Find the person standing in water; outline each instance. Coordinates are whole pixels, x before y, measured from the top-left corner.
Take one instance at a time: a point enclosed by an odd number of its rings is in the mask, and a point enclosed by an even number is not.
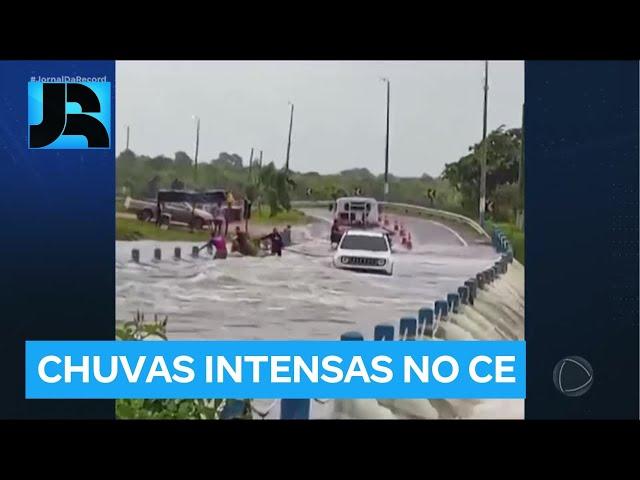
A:
[[[333,225],[332,223],[330,238],[331,248],[334,244],[338,245],[342,237],[342,234],[339,227],[338,220],[334,220]]]
[[[256,256],[257,251],[255,246],[251,242],[248,234],[242,231],[239,226],[236,226],[235,231],[236,236],[232,243],[232,252],[238,252],[244,255]]]
[[[227,259],[227,252],[226,243],[224,238],[220,232],[213,231],[211,234],[211,238],[207,244],[203,245],[200,250],[207,248],[211,254],[215,249],[214,259]]]
[[[291,245],[291,227],[292,226],[288,225],[287,226],[283,231],[281,235],[283,240],[283,247],[286,247]]]
[[[274,255],[282,256],[283,239],[281,235],[274,226],[273,232],[261,238],[263,240],[270,239],[271,247],[271,254]]]
[[[227,259],[227,250],[225,238],[220,233],[212,239],[213,244],[215,251],[214,259]]]

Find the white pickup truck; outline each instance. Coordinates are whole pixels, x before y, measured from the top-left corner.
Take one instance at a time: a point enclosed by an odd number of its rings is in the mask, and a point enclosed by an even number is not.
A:
[[[205,226],[210,226],[213,220],[213,216],[209,213],[201,209],[194,208],[187,202],[168,202],[160,204],[163,223],[169,223],[174,222],[187,224],[196,230],[200,230]],[[124,202],[124,205],[127,210],[135,213],[138,219],[142,221],[150,221],[156,218],[157,214],[157,205],[155,202],[132,199],[131,197],[127,197]]]
[[[344,233],[340,241],[333,259],[333,264],[336,268],[345,269],[369,271],[384,273],[392,276],[394,264],[391,247],[388,235],[382,231],[350,229]]]

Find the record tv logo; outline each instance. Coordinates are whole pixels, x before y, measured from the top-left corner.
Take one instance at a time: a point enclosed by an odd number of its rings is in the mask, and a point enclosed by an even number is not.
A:
[[[28,144],[30,149],[110,149],[111,113],[111,86],[109,82],[60,83],[45,82],[28,82],[28,121],[29,125]]]

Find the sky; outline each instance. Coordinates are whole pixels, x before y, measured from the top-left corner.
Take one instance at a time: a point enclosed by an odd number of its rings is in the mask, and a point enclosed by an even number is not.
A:
[[[126,144],[126,125],[130,127],[130,148],[138,154],[171,156],[181,149],[194,158],[197,115],[201,123],[198,161],[202,163],[216,159],[220,152],[238,153],[248,165],[251,148],[263,151],[263,163],[274,161],[279,168],[285,162],[291,101],[294,105],[290,169],[303,172],[336,173],[349,168],[367,168],[375,174],[384,173],[386,116],[386,87],[381,77],[390,78],[390,98],[389,172],[398,176],[440,175],[446,163],[454,162],[467,153],[469,146],[482,140],[482,124],[484,61],[118,61],[116,65],[116,152],[124,151]],[[488,131],[503,124],[509,128],[521,126],[524,97],[524,61],[489,61]]]

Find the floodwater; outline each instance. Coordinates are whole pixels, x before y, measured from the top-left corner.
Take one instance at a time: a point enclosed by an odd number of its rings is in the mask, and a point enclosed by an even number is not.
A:
[[[423,219],[397,217],[412,235],[413,250],[396,245],[394,275],[388,276],[335,269],[330,265],[333,253],[328,244],[329,228],[328,211],[308,210],[318,220],[305,226],[294,227],[292,237],[294,245],[284,250],[282,257],[230,257],[226,260],[214,260],[203,251],[200,258],[191,258],[190,253],[195,243],[146,241],[116,243],[116,320],[129,320],[136,311],[169,316],[168,333],[170,339],[336,339],[345,331],[358,330],[368,339],[372,339],[374,326],[380,323],[397,324],[402,316],[416,316],[419,308],[432,306],[435,300],[444,299],[475,274],[491,266],[500,257],[489,244],[462,237],[441,224]],[[481,293],[475,305],[441,323],[435,338],[447,339],[522,339],[524,330],[524,297],[521,267],[510,266],[510,272]],[[520,418],[523,401],[496,401],[396,400],[401,406],[383,405],[374,399],[320,403],[314,402],[311,418]],[[130,261],[132,248],[140,249],[140,264]],[[162,248],[162,261],[153,261],[153,249]],[[173,259],[174,247],[182,247],[182,260]]]
[[[195,243],[144,241],[116,243],[116,311],[118,320],[127,320],[138,310],[148,314],[169,315],[168,334],[173,339],[334,339],[347,330],[360,330],[366,338],[372,336],[374,325],[383,322],[397,322],[401,317],[415,315],[419,309],[443,298],[480,270],[490,267],[498,257],[491,247],[486,245],[463,246],[460,241],[443,227],[420,220],[412,220],[422,228],[413,228],[413,249],[411,253],[398,245],[393,277],[334,269],[331,264],[333,252],[328,245],[329,224],[322,221],[294,229],[293,238],[295,245],[285,249],[282,257],[241,257],[215,261],[203,251],[202,258],[191,259],[190,252]],[[140,265],[130,261],[132,248],[140,249]],[[153,249],[162,248],[162,262],[153,261]],[[183,260],[172,259],[175,246],[181,247]]]

